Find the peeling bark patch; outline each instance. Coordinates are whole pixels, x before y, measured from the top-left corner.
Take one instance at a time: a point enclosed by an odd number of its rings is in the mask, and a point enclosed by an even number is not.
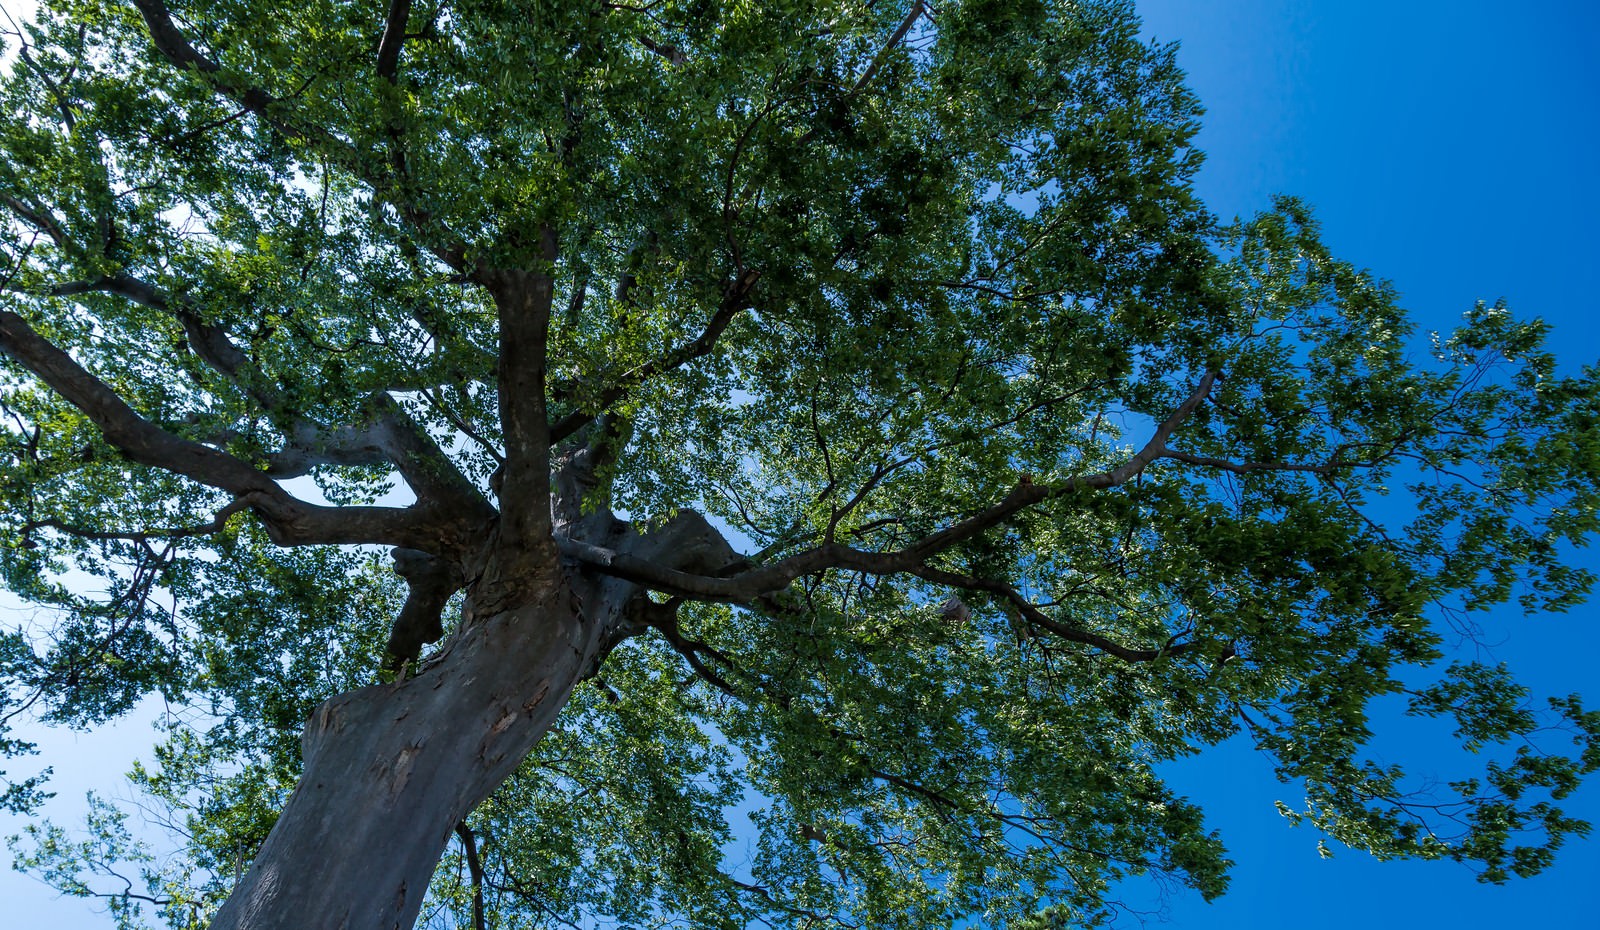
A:
[[[391,796],[398,795],[408,781],[416,756],[420,753],[421,745],[420,741],[404,747],[394,762],[390,781],[389,792]]]
[[[405,911],[407,885],[403,880],[397,889],[394,908],[397,911]],[[399,925],[395,924],[396,930],[400,930]]]
[[[308,758],[329,735],[337,735],[343,728],[343,721],[333,700],[329,700],[318,706],[314,712],[310,721],[302,733],[302,756]]]
[[[514,712],[508,712],[491,727],[491,735],[499,735],[507,729],[516,721],[518,714]]]
[[[541,682],[537,691],[533,697],[527,702],[522,705],[523,712],[531,714],[534,709],[543,701],[550,689],[550,682],[547,680]]]

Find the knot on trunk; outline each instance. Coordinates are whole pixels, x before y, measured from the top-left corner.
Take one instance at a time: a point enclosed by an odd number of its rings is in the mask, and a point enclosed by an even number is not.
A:
[[[391,551],[395,572],[408,583],[407,600],[392,627],[385,650],[384,669],[396,673],[409,662],[414,664],[423,646],[437,641],[443,636],[442,611],[451,596],[464,585],[464,580],[458,567],[448,560],[414,549],[397,548]]]
[[[750,565],[748,559],[737,552],[722,534],[700,513],[694,510],[682,509],[660,529],[648,535],[647,540],[654,545],[656,561],[677,570],[715,577],[723,577]]]

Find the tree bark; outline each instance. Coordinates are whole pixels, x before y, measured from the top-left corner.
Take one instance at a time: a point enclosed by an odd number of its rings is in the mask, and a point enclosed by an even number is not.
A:
[[[405,681],[360,689],[332,698],[318,708],[303,733],[306,770],[255,860],[212,923],[213,930],[407,930],[415,923],[433,872],[456,825],[520,764],[615,637],[632,585],[565,574],[553,560],[530,601],[485,619],[462,632],[439,659]]]

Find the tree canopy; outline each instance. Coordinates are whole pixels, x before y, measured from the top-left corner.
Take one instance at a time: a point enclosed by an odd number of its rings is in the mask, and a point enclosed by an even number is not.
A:
[[[1284,198],[1253,219],[1224,223],[1193,194],[1199,107],[1167,46],[1142,41],[1131,4],[1112,0],[426,2],[58,0],[6,40],[18,51],[0,91],[0,578],[40,619],[0,638],[1,715],[93,727],[157,693],[181,710],[136,783],[177,829],[183,855],[156,861],[111,806],[96,807],[88,842],[44,824],[17,848],[24,863],[70,893],[109,895],[115,917],[201,927],[241,887],[217,926],[313,926],[269,897],[275,868],[353,883],[394,821],[419,810],[415,856],[438,863],[426,892],[376,883],[402,916],[444,926],[1063,927],[1111,917],[1119,878],[1156,871],[1211,898],[1226,890],[1228,859],[1199,805],[1163,784],[1161,765],[1243,734],[1306,796],[1288,815],[1375,856],[1462,860],[1491,882],[1537,873],[1582,824],[1558,805],[1600,761],[1600,717],[1571,696],[1536,697],[1503,667],[1450,657],[1446,637],[1471,630],[1471,612],[1514,599],[1531,612],[1576,606],[1593,581],[1564,557],[1598,528],[1600,393],[1595,368],[1561,375],[1541,323],[1480,303],[1455,332],[1421,343],[1386,283],[1330,254],[1306,205]],[[1455,731],[1467,774],[1430,786],[1367,753],[1369,708],[1394,701]],[[392,805],[320,802],[313,763]],[[16,775],[3,803],[30,810],[42,784]]]

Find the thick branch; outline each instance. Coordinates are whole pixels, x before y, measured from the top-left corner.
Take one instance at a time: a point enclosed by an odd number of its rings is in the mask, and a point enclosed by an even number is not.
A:
[[[681,50],[674,45],[658,41],[647,35],[641,34],[638,38],[641,44],[651,52],[665,59],[674,66],[680,66],[686,63],[687,57]]]
[[[135,461],[167,469],[237,494],[266,491],[271,482],[244,462],[215,449],[172,436],[139,416],[111,389],[76,363],[70,356],[38,335],[18,314],[0,310],[0,347],[96,423],[112,443]]]
[[[1116,468],[1053,485],[1036,484],[1024,476],[999,503],[894,552],[868,552],[829,541],[768,565],[753,568],[722,578],[671,569],[624,552],[616,552],[575,540],[561,540],[563,553],[609,574],[671,594],[701,600],[749,604],[765,594],[781,590],[798,578],[834,568],[877,575],[925,571],[927,560],[998,525],[1018,513],[1047,500],[1087,490],[1101,490],[1119,486],[1139,474],[1161,455],[1170,436],[1207,396],[1217,375],[1208,371],[1193,394],[1160,426],[1141,451]]]
[[[463,587],[465,581],[458,566],[450,561],[413,549],[397,548],[391,551],[395,572],[407,581],[408,597],[392,627],[385,651],[385,668],[391,672],[398,671],[408,663],[415,663],[423,646],[438,641],[443,635],[442,611],[452,595]]]
[[[586,537],[586,530],[579,525],[590,516],[598,516],[603,521],[611,520],[611,486],[613,470],[632,434],[631,426],[620,416],[604,414],[597,418],[584,442],[562,452],[552,465],[551,507],[557,535]]]
[[[266,109],[274,102],[273,97],[258,87],[234,85],[218,77],[221,67],[217,62],[198,51],[175,24],[163,0],[133,0],[134,5],[141,13],[153,42],[160,53],[180,69],[192,69],[209,77],[216,88],[262,118],[284,135],[293,138],[307,138],[304,132],[273,117]]]
[[[397,80],[398,63],[399,55],[405,39],[405,30],[411,6],[410,0],[391,0],[383,35],[381,39],[377,55],[376,73],[392,84]]]
[[[235,345],[222,327],[206,321],[188,298],[175,298],[142,280],[121,274],[86,281],[65,283],[49,289],[55,297],[94,292],[112,293],[174,316],[184,328],[191,349],[204,362],[260,405],[290,440],[287,447],[269,457],[267,475],[278,479],[301,476],[320,465],[359,466],[393,464],[419,498],[453,506],[481,521],[493,517],[493,508],[394,399],[381,391],[369,399],[371,421],[363,426],[332,428],[288,409],[281,394],[250,366],[249,358]]]
[[[389,394],[378,391],[368,399],[370,421],[362,426],[330,429],[306,419],[297,420],[289,447],[269,458],[268,474],[280,478],[302,475],[319,465],[393,465],[420,500],[452,507],[480,522],[493,519],[494,509],[433,440]]]
[[[494,517],[494,510],[475,485],[468,480],[430,437],[393,398],[386,394],[376,394],[373,399],[378,411],[381,448],[419,498],[456,508],[475,521],[486,521]]]
[[[0,351],[11,357],[94,422],[108,441],[134,462],[178,474],[244,499],[262,519],[273,541],[283,545],[381,543],[439,550],[443,545],[458,545],[454,538],[469,530],[456,515],[426,513],[416,508],[322,507],[292,497],[266,475],[226,452],[172,435],[142,417],[108,386],[82,367],[66,353],[40,336],[16,313],[0,310]]]
[[[505,270],[485,274],[485,281],[495,299],[499,324],[498,400],[505,454],[499,495],[502,510],[501,539],[514,552],[532,551],[550,536],[550,431],[545,397],[548,334],[553,293],[553,268],[558,253],[555,229],[545,225],[539,230],[539,269],[532,272]]]

